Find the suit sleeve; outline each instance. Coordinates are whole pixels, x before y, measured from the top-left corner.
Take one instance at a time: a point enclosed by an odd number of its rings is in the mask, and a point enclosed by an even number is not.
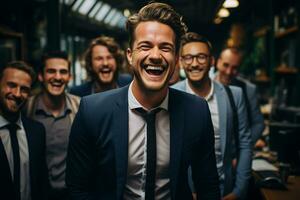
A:
[[[70,193],[71,199],[78,200],[84,199],[89,200],[94,198],[92,188],[93,173],[95,166],[95,152],[92,140],[88,129],[86,123],[84,116],[84,104],[85,102],[83,98],[80,104],[78,112],[74,120],[71,130],[69,141],[67,158],[66,175],[66,184],[69,189]]]
[[[236,171],[236,180],[234,185],[233,192],[234,193],[240,198],[244,199],[247,191],[249,180],[251,176],[251,170],[252,150],[251,135],[248,122],[246,111],[246,107],[243,95],[241,90],[235,92],[235,101],[237,109],[238,118],[239,143],[239,156]]]
[[[197,148],[198,152],[193,155],[192,162],[192,174],[193,180],[197,194],[197,199],[220,199],[219,183],[218,172],[217,174],[216,163],[214,145],[214,135],[211,117],[207,103],[205,101],[205,106],[201,109],[201,113],[203,113],[202,122],[203,120],[203,126],[202,133],[198,134],[202,136],[197,143]]]
[[[251,109],[252,124],[250,126],[252,138],[253,146],[259,138],[260,138],[265,127],[264,123],[264,119],[260,110],[258,103],[257,95],[256,91],[256,87],[253,85],[254,86],[249,86],[247,89],[247,93]]]

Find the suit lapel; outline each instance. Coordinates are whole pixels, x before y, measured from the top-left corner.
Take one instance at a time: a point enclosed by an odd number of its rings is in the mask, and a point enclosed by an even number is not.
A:
[[[128,87],[125,87],[121,89],[120,97],[118,98],[116,102],[116,106],[114,110],[114,118],[113,131],[115,144],[116,162],[117,183],[118,185],[117,195],[117,199],[122,199],[123,190],[126,183],[127,174],[128,156]]]
[[[169,93],[169,105],[170,129],[170,171],[171,191],[172,199],[176,198],[175,197],[177,181],[179,170],[181,158],[183,136],[184,124],[184,111],[182,106],[179,106],[180,104],[178,100],[179,96],[175,96],[175,92],[174,90],[170,88]]]
[[[33,137],[35,130],[34,131],[32,125],[28,124],[30,123],[26,117],[22,115],[21,120],[22,118],[22,121],[26,136],[28,148],[29,162],[29,171],[31,179],[30,181],[31,183],[35,182],[32,180],[35,179],[34,172],[36,171],[35,168],[36,167],[33,160],[34,158],[33,153],[34,155],[33,148],[35,145],[33,139]],[[30,127],[32,128],[29,128]]]
[[[1,176],[0,176],[2,180],[0,181],[6,180],[10,180],[8,181],[12,183],[12,179],[9,165],[6,153],[1,139],[0,137],[0,164],[1,162],[0,166],[0,170]]]
[[[222,98],[222,97],[226,97],[226,94],[223,88],[219,85],[214,82],[213,81],[215,90],[216,93],[219,116],[219,127],[221,142],[221,150],[223,158],[224,160],[224,158],[226,143],[227,135],[226,137],[227,123],[227,109],[226,98]]]

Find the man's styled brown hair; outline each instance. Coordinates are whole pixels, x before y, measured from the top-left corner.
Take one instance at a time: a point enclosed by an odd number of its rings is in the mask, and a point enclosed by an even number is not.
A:
[[[56,51],[51,51],[45,52],[42,56],[42,61],[41,66],[39,70],[40,73],[43,73],[44,68],[45,70],[46,62],[49,58],[50,59],[56,58],[63,59],[68,62],[68,68],[70,72],[70,70],[71,64],[69,60],[67,52],[58,50],[54,50]]]
[[[205,43],[207,45],[210,55],[212,52],[212,46],[209,40],[203,36],[198,34],[198,33],[193,32],[189,32],[185,34],[181,37],[181,42],[180,46],[181,50],[185,44],[186,45],[188,43],[194,42],[198,42]]]
[[[0,81],[3,77],[3,73],[7,68],[11,68],[15,69],[20,70],[26,73],[31,77],[32,83],[33,85],[33,81],[34,82],[36,78],[36,74],[33,68],[23,61],[13,61],[8,63],[1,69],[0,76]]]
[[[176,36],[175,40],[176,54],[178,53],[180,44],[180,40],[181,36],[185,34],[187,30],[187,27],[183,21],[181,16],[169,5],[164,3],[160,3],[154,2],[155,3],[150,3],[142,8],[140,10],[138,13],[134,14],[128,18],[126,25],[129,35],[129,43],[130,47],[132,47],[134,39],[134,32],[139,23],[143,22],[152,21],[156,21],[160,23],[165,24],[171,27],[173,30]]]
[[[124,54],[117,42],[114,39],[114,38],[106,36],[101,36],[92,40],[87,50],[85,51],[84,56],[85,67],[90,78],[95,78],[94,75],[92,64],[92,51],[95,46],[100,45],[105,46],[108,50],[113,56],[116,61],[117,67],[116,73],[118,73],[119,69],[122,67],[124,60]]]

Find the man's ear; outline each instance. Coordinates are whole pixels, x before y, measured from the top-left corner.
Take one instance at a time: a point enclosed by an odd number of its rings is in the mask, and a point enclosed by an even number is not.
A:
[[[68,82],[69,84],[69,81],[73,79],[73,77],[71,73],[69,75]]]
[[[132,50],[129,48],[127,48],[126,53],[127,58],[128,62],[130,65],[131,67],[132,65]]]
[[[43,82],[43,76],[41,72],[39,72],[38,75],[38,80],[41,82]]]
[[[175,62],[176,66],[180,66],[180,56],[178,54],[175,59],[176,59],[176,64]]]
[[[211,66],[215,66],[216,62],[215,57],[213,56],[210,57],[210,61],[211,65],[210,63]]]

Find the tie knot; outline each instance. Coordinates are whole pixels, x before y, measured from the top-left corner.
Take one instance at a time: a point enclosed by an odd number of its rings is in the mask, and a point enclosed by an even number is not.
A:
[[[15,133],[19,127],[18,126],[18,125],[14,123],[9,123],[11,124],[7,124],[6,126],[10,133]]]
[[[143,117],[146,121],[147,122],[152,119],[155,119],[156,114],[161,111],[161,108],[158,108],[148,111],[140,107],[140,108],[133,109],[137,112],[137,113]]]

